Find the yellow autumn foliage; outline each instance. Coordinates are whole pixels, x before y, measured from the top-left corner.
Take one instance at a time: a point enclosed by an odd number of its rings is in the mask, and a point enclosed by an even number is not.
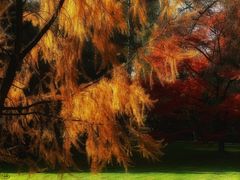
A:
[[[81,50],[85,41],[89,41],[90,39],[94,46],[101,54],[104,64],[108,64],[111,63],[116,64],[117,60],[116,56],[118,52],[116,45],[111,42],[114,32],[118,32],[126,35],[129,33],[129,29],[127,21],[130,18],[128,14],[132,14],[134,19],[139,20],[140,24],[145,25],[147,21],[145,0],[132,0],[128,9],[129,13],[126,12],[126,7],[124,2],[116,0],[102,0],[98,1],[92,0],[84,0],[80,1],[74,0],[65,0],[63,7],[58,19],[58,25],[61,32],[60,34],[53,33],[51,30],[47,32],[37,46],[32,51],[29,56],[35,62],[37,61],[39,52],[43,53],[43,58],[49,61],[54,60],[57,62],[67,58],[63,56],[71,50],[71,55],[75,58],[68,58],[69,63],[73,59],[76,61],[76,59],[81,60]],[[40,8],[38,14],[33,14],[26,12],[25,21],[31,21],[33,25],[41,27],[45,24],[46,20],[50,18],[58,2],[54,0],[40,0]],[[65,50],[64,42],[71,40],[75,45]],[[74,42],[78,42],[76,46]],[[50,59],[46,57],[52,57]]]
[[[74,145],[76,145],[76,137],[87,132],[86,150],[92,166],[92,169],[97,171],[111,161],[113,156],[117,159],[118,163],[123,164],[126,169],[129,162],[129,155],[133,152],[132,141],[133,141],[126,132],[132,133],[131,137],[136,137],[134,140],[141,144],[139,147],[139,151],[149,158],[157,158],[160,152],[160,144],[156,143],[149,135],[143,135],[139,130],[144,124],[146,109],[153,106],[153,102],[145,92],[143,88],[136,82],[131,82],[126,71],[121,67],[116,67],[113,72],[112,78],[110,79],[104,78],[98,83],[77,91],[63,103],[61,114],[65,121],[67,135],[66,138]],[[144,142],[148,137],[148,142],[151,146],[146,147]],[[121,124],[125,124],[127,120],[127,127],[121,127]],[[69,146],[69,142],[65,140],[66,146]],[[154,148],[149,151],[148,147]],[[131,126],[135,127],[134,131]],[[153,150],[155,153],[151,154]],[[125,117],[122,120],[121,117]],[[121,128],[126,128],[125,130]]]
[[[88,121],[93,123],[100,123],[109,120],[113,121],[118,115],[125,114],[130,117],[132,121],[138,124],[138,126],[143,125],[145,111],[145,107],[149,108],[153,106],[153,102],[150,98],[149,95],[145,94],[144,89],[136,82],[131,82],[126,71],[122,68],[118,67],[113,71],[113,75],[112,79],[103,78],[98,84],[92,85],[87,88],[83,90],[79,89],[72,98],[72,102],[69,103],[69,99],[61,114],[65,117],[70,117],[74,119],[78,119],[82,121]],[[67,105],[71,105],[69,107]]]
[[[112,0],[65,0],[57,20],[28,55],[24,62],[23,69],[17,76],[15,84],[21,88],[12,87],[9,93],[9,99],[5,104],[11,106],[28,105],[45,99],[53,103],[29,107],[31,113],[15,120],[7,126],[12,135],[17,135],[20,140],[24,139],[23,132],[30,136],[31,147],[28,151],[34,154],[39,154],[40,158],[54,168],[57,163],[66,169],[75,165],[71,150],[73,146],[80,152],[86,152],[93,171],[98,171],[111,162],[114,158],[127,169],[133,152],[137,150],[146,158],[158,159],[163,145],[155,141],[147,134],[143,133],[141,129],[145,124],[147,110],[153,106],[154,102],[144,90],[138,78],[133,75],[137,73],[141,67],[134,63],[132,74],[126,71],[126,64],[121,66],[118,57],[120,53],[127,55],[126,48],[120,48],[113,40],[119,34],[129,41],[130,29],[130,23],[134,23],[136,36],[146,35],[148,23],[147,0],[130,0],[128,5],[126,1]],[[176,66],[178,60],[182,58],[183,54],[177,47],[172,45],[175,41],[170,42],[164,41],[158,41],[146,46],[147,50],[141,50],[141,60],[149,64],[158,74],[160,81],[171,82],[177,73]],[[94,53],[99,53],[100,58],[103,62],[102,69],[107,66],[112,67],[111,71],[106,73],[111,77],[103,76],[101,79],[86,85],[81,84],[79,77],[81,71],[83,48],[87,48],[86,41],[93,44]],[[39,8],[36,13],[24,12],[24,21],[29,21],[40,30],[51,17],[58,3],[56,0],[40,0]],[[37,95],[25,95],[23,89],[28,87],[32,74],[37,74],[45,84],[45,90],[40,90]],[[38,64],[42,59],[49,67],[50,77],[43,73],[38,73]],[[159,58],[156,60],[148,55],[158,52]],[[167,16],[174,16],[170,9]],[[23,109],[22,113],[28,113],[27,109]],[[175,54],[171,52],[172,48],[176,49]],[[166,9],[160,12],[165,15]],[[56,133],[56,126],[60,132]],[[12,105],[10,98],[14,101]],[[166,4],[166,8],[171,6]],[[44,82],[44,78],[49,79]],[[98,58],[89,60],[94,61]]]
[[[146,5],[146,1],[144,0],[131,0],[130,3],[130,9],[129,11],[132,16],[133,16],[133,20],[136,22],[134,23],[138,22],[143,26],[145,26],[147,22],[147,18],[146,13],[147,15]]]

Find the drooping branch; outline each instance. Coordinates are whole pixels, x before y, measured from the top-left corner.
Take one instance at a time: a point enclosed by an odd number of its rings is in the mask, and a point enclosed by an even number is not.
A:
[[[203,51],[200,47],[194,46],[194,48],[202,54],[209,62],[214,63],[213,61],[210,57],[208,53]]]
[[[22,116],[33,115],[37,115],[45,117],[50,118],[61,120],[62,118],[62,117],[49,114],[36,111],[30,111],[28,112],[24,112],[4,113],[0,114],[3,116]],[[67,122],[67,121],[80,123],[83,124],[91,126],[95,125],[99,126],[103,126],[105,124],[101,123],[98,123],[85,121],[80,119],[76,119],[70,118],[68,119],[63,120],[66,122]]]
[[[51,18],[41,30],[35,38],[23,49],[21,53],[21,57],[24,58],[36,45],[41,39],[44,35],[50,28],[53,24],[57,18],[63,5],[65,0],[60,0],[58,5],[56,9]]]
[[[34,107],[39,105],[48,104],[52,102],[50,101],[40,101],[26,106],[10,107],[3,107],[3,110],[21,110],[28,109],[32,107]]]

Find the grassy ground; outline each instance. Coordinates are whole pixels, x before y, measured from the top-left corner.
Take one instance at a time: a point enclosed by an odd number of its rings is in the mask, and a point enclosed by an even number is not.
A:
[[[208,173],[201,174],[191,173],[186,173],[182,174],[176,173],[151,173],[131,174],[109,173],[107,174],[91,175],[87,173],[79,174],[69,174],[61,176],[60,175],[52,174],[37,174],[33,175],[23,174],[18,175],[16,174],[8,174],[6,178],[6,176],[2,179],[17,180],[59,180],[61,179],[66,180],[64,179],[71,180],[132,180],[130,179],[137,180],[239,180],[240,178],[240,174],[238,173],[233,173],[227,172],[229,173],[222,173],[218,174]]]
[[[87,172],[66,174],[62,175],[54,173],[34,174],[30,175],[27,173],[23,173],[19,174],[10,172],[0,173],[0,179],[12,179],[23,180],[21,179],[39,180],[43,179],[46,180],[65,179],[74,180],[78,179],[89,180],[122,180],[136,179],[153,180],[157,180],[161,179],[165,180],[189,180],[193,179],[208,180],[219,180],[223,179],[230,180],[240,180],[240,145],[226,144],[226,153],[222,154],[217,152],[217,145],[212,143],[208,144],[204,144],[184,142],[178,142],[169,145],[165,150],[166,155],[162,158],[160,162],[154,163],[144,161],[140,158],[136,158],[135,165],[129,168],[129,172],[125,174],[124,170],[118,167],[109,167],[102,173],[97,175],[93,175]]]

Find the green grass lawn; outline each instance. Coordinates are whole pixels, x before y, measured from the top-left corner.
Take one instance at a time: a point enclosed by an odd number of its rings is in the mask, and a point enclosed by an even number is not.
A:
[[[62,179],[73,180],[79,180],[77,179],[84,180],[129,180],[134,179],[139,180],[137,179],[144,180],[189,180],[193,179],[202,180],[235,180],[239,180],[240,178],[240,173],[226,172],[228,173],[216,173],[218,174],[212,173],[170,173],[158,172],[160,173],[155,172],[151,173],[147,173],[114,173],[104,173],[97,175],[92,175],[88,173],[77,173],[61,175],[53,174],[36,174],[32,175],[26,174],[9,174],[3,177],[7,176],[8,177],[2,179],[6,179],[13,180],[11,179],[18,180],[58,180]]]
[[[165,150],[165,155],[160,162],[149,162],[136,157],[133,165],[129,169],[128,173],[125,173],[124,169],[114,166],[106,168],[103,173],[95,175],[88,172],[76,173],[77,172],[63,174],[55,173],[41,173],[37,174],[21,173],[19,174],[8,171],[1,170],[0,179],[14,179],[20,180],[24,179],[35,180],[47,179],[45,180],[69,179],[98,180],[121,180],[136,179],[153,180],[157,179],[182,180],[196,179],[205,180],[217,180],[221,179],[234,180],[240,180],[240,145],[226,144],[226,153],[222,154],[217,152],[217,145],[213,143],[203,144],[188,142],[176,142],[178,143],[169,144]]]

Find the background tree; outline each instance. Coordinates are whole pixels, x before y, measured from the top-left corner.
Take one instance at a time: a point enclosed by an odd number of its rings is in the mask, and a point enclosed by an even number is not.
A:
[[[239,72],[238,41],[239,37],[238,20],[238,12],[237,8],[238,2],[234,1],[205,1],[186,1],[180,10],[184,15],[184,11],[191,11],[191,17],[197,17],[187,22],[186,26],[180,25],[179,30],[184,29],[182,36],[182,46],[198,51],[198,55],[193,58],[188,58],[179,65],[179,78],[175,83],[165,87],[160,87],[156,88],[154,94],[159,97],[165,97],[166,100],[160,101],[157,107],[159,114],[166,119],[184,120],[188,119],[188,124],[184,127],[198,134],[198,138],[201,138],[206,141],[210,140],[219,141],[219,150],[224,152],[224,142],[228,134],[235,134],[236,138],[238,129],[237,121],[239,117]],[[185,17],[188,18],[187,12]],[[232,106],[228,103],[232,102]]]

